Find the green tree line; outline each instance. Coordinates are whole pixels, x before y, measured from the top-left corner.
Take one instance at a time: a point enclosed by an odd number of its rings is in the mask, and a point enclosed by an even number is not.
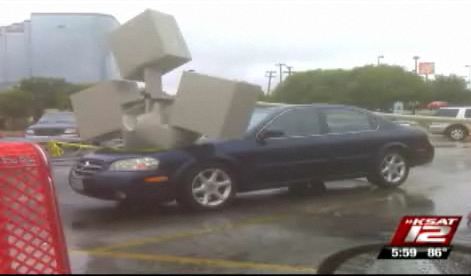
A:
[[[277,86],[271,95],[262,97],[267,101],[301,104],[306,103],[333,103],[354,105],[370,109],[377,109],[386,110],[391,108],[394,102],[401,101],[407,104],[418,103],[423,105],[436,100],[448,102],[452,105],[462,105],[471,104],[471,91],[466,88],[466,81],[462,78],[455,75],[446,76],[438,75],[433,79],[426,80],[422,77],[401,67],[385,65],[375,66],[368,65],[347,70],[338,69],[332,70],[315,70],[296,73],[286,79],[282,84]]]
[[[23,80],[16,85],[6,90],[0,92],[0,117],[8,119],[15,119],[28,118],[32,117],[35,121],[42,115],[45,109],[71,110],[71,104],[69,96],[73,93],[85,89],[89,85],[67,83],[64,79],[46,78],[31,78]]]

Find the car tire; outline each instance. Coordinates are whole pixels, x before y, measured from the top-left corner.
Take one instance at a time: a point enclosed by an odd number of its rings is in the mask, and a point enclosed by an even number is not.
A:
[[[318,195],[323,193],[326,191],[326,187],[323,181],[309,181],[309,182],[293,183],[289,186],[288,185],[288,190],[290,194],[297,196],[301,196]]]
[[[184,208],[196,210],[217,210],[226,206],[232,202],[237,190],[237,183],[236,178],[231,170],[222,164],[213,163],[215,164],[207,164],[191,168],[185,176],[182,182],[177,189],[177,202]]]
[[[459,125],[455,125],[448,128],[446,132],[446,135],[450,140],[455,141],[463,141],[469,134],[467,129],[463,126]]]
[[[369,182],[379,187],[384,188],[395,188],[399,186],[405,182],[408,177],[410,168],[406,157],[403,151],[394,149],[395,150],[389,150],[382,154],[376,163],[375,167],[370,175],[367,177]]]

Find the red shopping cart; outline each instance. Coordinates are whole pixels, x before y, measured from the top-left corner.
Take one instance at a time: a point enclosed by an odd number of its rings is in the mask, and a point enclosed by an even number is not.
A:
[[[44,153],[36,144],[15,142],[11,143],[0,143],[0,273],[23,274],[58,274],[70,273],[70,269],[64,237],[59,216],[53,183],[48,162]]]

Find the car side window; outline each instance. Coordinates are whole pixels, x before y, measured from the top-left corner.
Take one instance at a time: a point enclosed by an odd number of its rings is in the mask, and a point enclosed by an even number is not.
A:
[[[459,109],[439,109],[435,114],[435,116],[444,117],[456,117],[458,115]]]
[[[376,128],[376,124],[370,118],[367,113],[355,110],[339,108],[325,109],[324,113],[329,133],[343,133],[365,131],[372,130]]]
[[[321,129],[319,117],[318,113],[314,109],[310,108],[302,108],[288,111],[284,113],[275,119],[267,126],[266,130],[273,130],[282,131],[284,135],[289,137],[298,136],[308,136],[321,134]]]
[[[471,118],[471,109],[466,109],[465,114],[465,118]]]

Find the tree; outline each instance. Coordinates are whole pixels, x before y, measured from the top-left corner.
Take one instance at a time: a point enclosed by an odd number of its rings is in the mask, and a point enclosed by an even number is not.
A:
[[[0,93],[0,116],[4,117],[13,118],[25,118],[31,116],[32,112],[32,100],[29,93],[13,88],[5,92]]]
[[[70,96],[73,93],[84,89],[89,85],[67,83],[65,80],[52,78],[29,78],[21,81],[18,86],[18,89],[29,94],[32,100],[31,103],[31,107],[33,111],[32,115],[36,121],[42,115],[45,109],[51,108],[60,109],[71,109]]]
[[[380,65],[382,66],[367,66],[359,67],[349,70],[315,70],[295,74],[287,78],[284,83],[276,88],[270,100],[289,103],[314,103],[318,102],[329,103],[351,104],[372,109],[385,109],[390,108],[395,101],[411,102],[412,101],[424,101],[426,93],[427,87],[422,78],[413,73],[409,72],[398,66]]]
[[[302,73],[296,73],[286,79],[282,84],[277,86],[269,100],[291,103],[327,102],[328,103],[348,101],[346,97],[348,88],[349,72],[344,70],[315,70]]]
[[[409,72],[398,66],[391,66],[383,65],[381,66],[366,66],[352,69],[352,81],[349,98],[351,99],[353,104],[367,108],[376,109],[376,108],[385,109],[389,108],[397,101],[401,101],[406,103],[416,101],[423,102],[426,91],[426,86],[424,82],[420,77],[413,73]]]
[[[428,86],[430,91],[428,97],[429,95],[429,101],[445,101],[451,104],[458,104],[462,105],[471,103],[471,93],[466,87],[466,81],[462,78],[455,75],[445,76],[441,75],[437,75],[434,80],[429,82]]]
[[[76,92],[87,88],[90,85],[82,84],[74,84],[68,83],[61,79],[43,78],[24,79],[17,85],[6,91],[0,92],[0,117],[4,120],[10,122],[20,119],[26,119],[33,117],[36,122],[42,115],[45,109],[50,108],[64,110],[71,110],[70,95]]]

